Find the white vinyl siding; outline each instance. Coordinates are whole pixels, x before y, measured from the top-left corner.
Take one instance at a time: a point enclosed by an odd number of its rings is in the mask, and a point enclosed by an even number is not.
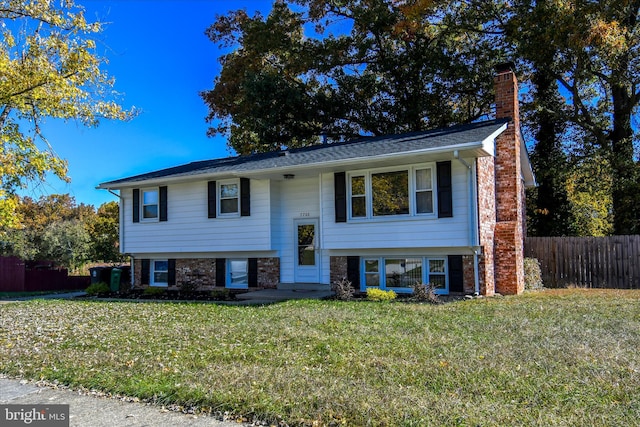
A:
[[[212,253],[225,254],[229,252],[271,251],[270,231],[270,188],[268,180],[252,180],[251,207],[253,215],[244,217],[239,216],[209,219],[207,213],[207,181],[169,185],[171,196],[167,206],[170,222],[132,223],[132,189],[123,190],[125,227],[123,238],[128,253],[148,254],[161,253],[172,253],[178,255],[182,253]]]
[[[434,214],[394,215],[371,217],[366,219],[354,218],[350,211],[348,223],[335,223],[334,173],[323,173],[321,187],[323,192],[322,219],[323,246],[325,250],[370,249],[395,249],[414,248],[427,249],[432,248],[471,247],[470,214],[472,210],[469,204],[469,181],[466,168],[458,162],[452,162],[453,218],[439,218]],[[437,211],[435,196],[435,166],[431,166],[433,211]],[[362,176],[357,173],[348,173],[347,185],[351,188],[350,178],[354,176]],[[426,169],[424,165],[414,165],[412,170]],[[410,194],[414,194],[411,203],[417,205],[414,199],[417,192],[412,189]],[[347,199],[350,206],[351,195],[348,191]]]

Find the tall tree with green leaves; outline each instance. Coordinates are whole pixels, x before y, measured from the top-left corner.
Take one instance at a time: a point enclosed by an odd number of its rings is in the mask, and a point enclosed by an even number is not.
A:
[[[222,69],[213,88],[201,94],[209,109],[210,134],[227,135],[230,148],[241,154],[316,144],[323,138],[331,142],[362,135],[377,135],[421,130],[472,121],[489,113],[492,99],[492,78],[495,50],[491,42],[479,32],[469,32],[448,22],[446,17],[455,9],[466,7],[464,2],[437,1],[421,2],[422,8],[416,7],[415,2],[400,2],[389,0],[292,0],[275,2],[268,17],[237,11],[218,17],[207,31],[210,40],[232,50],[220,59]]]
[[[638,163],[634,151],[634,143],[637,137],[632,124],[637,115],[640,101],[640,64],[637,53],[640,48],[638,16],[640,1],[618,0],[605,0],[596,2],[519,0],[515,2],[497,2],[512,5],[511,9],[504,7],[511,14],[500,22],[516,42],[526,45],[527,49],[518,50],[525,60],[535,64],[541,50],[554,49],[553,61],[543,64],[545,72],[553,76],[559,87],[559,93],[566,100],[556,114],[566,118],[571,124],[579,128],[586,139],[572,142],[579,146],[593,143],[604,153],[611,168],[612,184],[612,208],[615,234],[631,234],[640,232],[640,200]]]
[[[71,0],[58,1],[44,0],[0,0],[0,123],[0,225],[15,223],[14,211],[18,202],[14,192],[33,181],[44,180],[48,172],[68,181],[66,161],[60,158],[42,132],[41,125],[45,118],[76,120],[88,126],[96,126],[102,118],[124,120],[132,117],[133,112],[123,109],[113,88],[114,80],[102,69],[106,61],[97,54],[95,38],[103,28],[100,22],[87,22],[82,9]]]

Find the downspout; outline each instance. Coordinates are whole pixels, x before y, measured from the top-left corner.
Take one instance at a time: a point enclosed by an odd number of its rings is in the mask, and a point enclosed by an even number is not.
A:
[[[475,168],[459,156],[459,151],[455,150],[453,153],[453,157],[466,167],[469,184],[468,188],[469,200],[469,206],[470,210],[469,215],[469,248],[473,251],[474,261],[474,291],[475,295],[479,295],[480,291],[479,280],[479,263],[478,256],[479,250],[478,246],[477,225],[476,221],[477,217],[477,211],[476,196],[477,192],[476,187],[476,183],[474,179],[474,170]]]
[[[124,254],[125,253],[124,240],[124,198],[119,194],[108,188],[107,187],[107,191],[114,196],[118,197],[119,201],[119,240],[120,252]],[[134,276],[133,272],[134,268],[134,259],[131,255],[131,267],[130,282],[132,289],[134,284]]]

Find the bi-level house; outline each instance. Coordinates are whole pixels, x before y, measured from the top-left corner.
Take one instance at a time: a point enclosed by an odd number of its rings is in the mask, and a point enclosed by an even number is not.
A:
[[[439,293],[517,294],[523,290],[524,188],[536,184],[519,129],[518,90],[515,74],[505,66],[495,76],[496,114],[493,120],[435,130],[371,138],[268,153],[201,161],[104,183],[97,188],[120,191],[120,250],[133,256],[133,287],[158,286],[172,288],[188,284],[204,290],[223,287],[238,289],[276,288],[281,284],[303,288],[309,284],[329,284],[347,277],[360,292],[372,287],[410,293],[414,282],[431,283]]]

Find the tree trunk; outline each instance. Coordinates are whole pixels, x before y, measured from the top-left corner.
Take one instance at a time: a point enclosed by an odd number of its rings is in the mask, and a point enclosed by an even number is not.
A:
[[[614,221],[614,234],[619,235],[635,234],[640,232],[639,222],[640,216],[640,198],[639,193],[637,164],[634,159],[633,140],[633,130],[631,126],[631,118],[633,107],[633,102],[630,88],[621,83],[613,83],[612,88],[612,100],[613,106],[612,129],[610,133],[611,153],[611,163],[613,175],[613,187],[612,194]]]

